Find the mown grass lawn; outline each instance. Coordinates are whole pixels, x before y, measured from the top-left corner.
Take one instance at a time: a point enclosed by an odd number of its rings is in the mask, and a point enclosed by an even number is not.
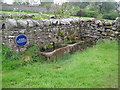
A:
[[[3,60],[3,76],[2,78],[3,88],[113,88],[118,87],[118,45],[117,41],[101,41],[97,43],[97,45],[91,48],[88,48],[86,51],[82,52],[76,52],[76,53],[57,60],[56,62],[48,62],[40,60],[38,60],[38,62],[21,64],[17,64],[23,62],[19,60],[14,61],[16,60],[10,61],[12,60]],[[14,65],[14,69],[13,67]]]

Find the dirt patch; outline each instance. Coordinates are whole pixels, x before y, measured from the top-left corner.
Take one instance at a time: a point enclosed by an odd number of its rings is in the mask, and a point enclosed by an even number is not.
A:
[[[59,70],[64,69],[61,67],[56,67],[52,69]]]
[[[21,59],[25,62],[30,61],[30,56],[25,56]]]

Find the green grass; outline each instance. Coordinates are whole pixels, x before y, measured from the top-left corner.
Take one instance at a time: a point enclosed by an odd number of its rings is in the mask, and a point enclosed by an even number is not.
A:
[[[12,14],[10,13],[15,14],[30,14],[39,15],[37,14],[44,15],[48,15],[46,16],[40,16],[42,17],[38,16],[35,17],[32,19],[37,20],[46,19],[50,19],[49,16],[55,15],[53,13],[45,12],[30,12],[24,11],[24,12],[10,11],[0,11],[0,13],[5,13]],[[77,18],[75,17],[79,18],[88,19],[92,19],[94,17],[84,17],[74,16],[70,16],[70,18]],[[114,20],[102,19],[100,20],[107,20],[111,22]],[[20,19],[22,18],[13,18],[16,20],[22,20]],[[23,20],[29,20],[27,19],[22,19]],[[58,14],[57,16],[59,16]],[[48,16],[48,17],[47,18],[47,16]]]
[[[48,62],[44,61],[37,57],[37,60],[39,61],[30,63],[29,62],[25,63],[24,63],[20,60],[12,60],[8,58],[7,59],[6,61],[3,54],[3,80],[2,78],[3,84],[3,88],[113,88],[118,87],[118,45],[117,41],[99,41],[96,46],[87,49],[86,51],[82,52],[76,52],[76,53],[65,57],[60,59],[57,59],[56,62]],[[30,55],[34,56],[35,55],[34,53],[34,49],[36,53],[38,49],[37,50],[35,45],[34,47],[30,48],[25,54],[26,55]],[[62,67],[59,69],[54,69],[57,67]],[[5,48],[4,52],[10,50],[6,50]],[[32,59],[34,60],[36,58],[35,57]]]
[[[2,54],[1,56],[2,52],[2,48],[0,43],[0,90],[2,87]]]
[[[42,14],[50,16],[54,14],[46,12],[33,12],[25,11],[21,12],[17,11],[0,11],[0,13],[5,13],[12,14],[10,13],[15,14],[36,14],[34,15]]]
[[[5,13],[12,14],[10,13],[15,14],[40,14],[42,13],[36,12],[26,12],[28,11],[23,12],[11,11],[0,11],[0,13]]]
[[[48,15],[46,16],[37,16],[33,17],[33,20],[37,20],[46,19],[50,19],[49,16],[54,15],[52,13],[38,12],[26,12],[28,11],[23,12],[11,11],[0,11],[0,13],[4,13],[11,14],[11,13],[14,14],[30,14],[34,15],[32,14],[37,15]],[[12,19],[19,20],[29,20],[29,19],[15,18]],[[7,19],[6,18],[6,20],[7,20]]]
[[[83,17],[75,16],[71,16],[71,18],[77,18],[88,19],[93,19],[93,17]],[[102,19],[97,18],[100,20],[107,20],[111,22],[115,20]]]

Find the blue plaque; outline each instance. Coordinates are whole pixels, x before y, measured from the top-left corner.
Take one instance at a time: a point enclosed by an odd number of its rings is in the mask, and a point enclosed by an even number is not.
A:
[[[22,47],[27,44],[27,37],[24,35],[19,35],[16,39],[16,44],[21,47]]]

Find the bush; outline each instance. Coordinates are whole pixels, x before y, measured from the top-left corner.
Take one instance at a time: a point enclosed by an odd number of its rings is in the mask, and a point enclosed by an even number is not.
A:
[[[94,11],[84,10],[86,9],[80,9],[82,10],[78,11],[77,16],[86,17],[92,17],[96,18],[98,16],[98,12]]]
[[[102,18],[105,19],[115,20],[117,16],[118,17],[119,16],[117,12],[110,12],[112,13],[104,14]]]
[[[6,60],[19,60],[21,57],[22,56],[14,52],[9,48],[8,47],[3,45],[2,48],[2,57]]]

